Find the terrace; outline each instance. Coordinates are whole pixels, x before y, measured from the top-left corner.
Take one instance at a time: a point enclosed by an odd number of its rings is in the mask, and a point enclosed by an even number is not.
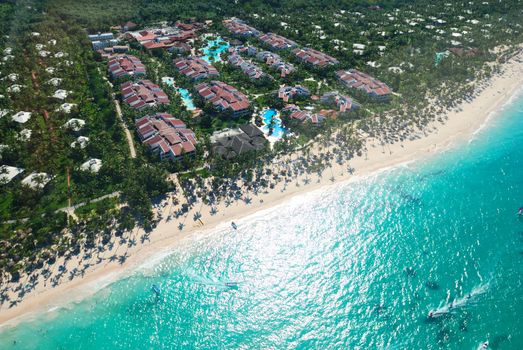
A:
[[[195,81],[211,77],[215,77],[219,75],[218,71],[211,64],[204,60],[197,57],[192,56],[185,58],[179,58],[174,60],[174,63],[179,72],[184,75]]]
[[[185,123],[169,114],[165,113],[156,113],[156,114],[143,117],[135,121],[135,123],[140,140],[152,150],[159,153],[161,159],[179,160],[186,155],[195,152],[197,143],[194,132],[186,127]]]
[[[108,69],[109,73],[113,79],[123,77],[138,76],[146,74],[146,69],[143,63],[136,57],[132,55],[114,55],[108,62]]]
[[[259,40],[266,44],[269,47],[273,50],[281,50],[290,49],[298,46],[299,45],[295,42],[282,36],[272,33],[267,33],[259,37]]]
[[[336,72],[337,77],[343,84],[350,88],[354,88],[363,91],[371,97],[380,101],[389,101],[392,91],[386,84],[367,74],[354,69],[350,69],[348,70],[341,70]]]
[[[140,80],[137,82],[126,82],[121,85],[121,93],[123,101],[127,103],[132,108],[137,109],[141,109],[145,107],[152,107],[160,105],[166,105],[170,103],[168,97],[160,87],[149,80]]]
[[[333,57],[311,48],[297,48],[292,51],[299,59],[308,64],[318,67],[323,68],[327,66],[330,66],[339,64],[339,61]]]
[[[235,118],[249,113],[250,104],[248,98],[242,93],[235,88],[220,81],[212,81],[208,83],[203,83],[195,86],[195,89],[202,98],[207,102],[212,103],[215,108],[221,111],[231,110]]]

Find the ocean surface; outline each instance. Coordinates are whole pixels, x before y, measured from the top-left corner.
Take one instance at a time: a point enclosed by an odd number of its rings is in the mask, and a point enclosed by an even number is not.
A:
[[[284,204],[239,221],[237,232],[227,224],[211,233],[199,234],[173,249],[171,254],[141,267],[133,274],[110,285],[84,301],[39,316],[0,333],[1,349],[475,349],[488,339],[490,349],[523,349],[523,220],[516,213],[523,204],[523,101],[522,97],[516,99],[472,139],[432,157],[297,197]],[[429,320],[427,313],[434,309],[438,317]],[[161,289],[159,296],[151,288],[156,284]],[[227,287],[226,282],[237,282],[237,287]]]

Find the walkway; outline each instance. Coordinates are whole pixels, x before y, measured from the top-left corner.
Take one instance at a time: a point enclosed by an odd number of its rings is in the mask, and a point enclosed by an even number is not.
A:
[[[128,128],[127,127],[123,119],[120,104],[118,100],[115,97],[114,93],[112,93],[112,97],[115,104],[117,115],[120,121],[125,133],[127,140],[130,152],[131,159],[132,158],[136,158],[136,152],[132,135]]]
[[[131,133],[124,122],[122,113],[119,101],[117,100],[115,95],[114,92],[111,92],[111,96],[114,102],[118,119],[119,119],[122,127],[126,136],[131,158],[136,158],[136,152],[132,135]],[[113,84],[109,81],[105,75],[101,73],[100,69],[98,67],[98,71],[103,78],[103,79],[107,81],[107,82],[111,88],[111,91],[113,91]]]

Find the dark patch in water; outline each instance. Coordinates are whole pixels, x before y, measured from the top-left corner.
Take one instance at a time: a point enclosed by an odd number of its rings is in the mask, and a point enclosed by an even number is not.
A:
[[[506,334],[502,334],[504,335],[498,335],[492,338],[492,340],[489,344],[491,349],[498,349],[502,343],[509,341],[510,341],[510,335]]]
[[[404,269],[404,271],[408,277],[412,277],[416,276],[416,272],[414,268],[412,267],[408,267]]]
[[[439,284],[437,282],[433,281],[427,281],[425,284],[425,286],[429,289],[434,290],[438,290],[439,288]]]

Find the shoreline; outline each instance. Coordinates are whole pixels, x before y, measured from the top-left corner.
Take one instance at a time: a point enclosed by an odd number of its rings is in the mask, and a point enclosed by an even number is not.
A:
[[[11,308],[5,303],[0,309],[0,331],[16,326],[18,322],[28,320],[64,308],[89,296],[117,280],[135,272],[140,268],[158,261],[170,253],[174,247],[210,234],[222,225],[228,225],[230,221],[247,218],[258,212],[271,209],[284,203],[295,197],[353,181],[411,162],[435,155],[467,140],[471,142],[476,134],[484,130],[501,114],[504,106],[512,102],[523,86],[523,53],[519,53],[502,65],[502,73],[492,77],[485,88],[470,102],[463,102],[459,111],[447,112],[447,119],[443,124],[435,122],[431,123],[428,129],[437,129],[426,135],[417,138],[383,146],[367,142],[367,151],[362,156],[353,158],[349,163],[357,172],[353,175],[346,171],[347,164],[338,165],[334,163],[331,168],[331,172],[336,181],[332,182],[325,176],[305,186],[302,180],[308,175],[301,175],[296,179],[296,183],[301,182],[299,187],[290,182],[288,186],[280,183],[271,191],[254,196],[251,205],[239,200],[227,207],[223,203],[217,204],[218,214],[210,215],[207,205],[197,206],[202,214],[202,226],[188,226],[182,231],[178,231],[176,219],[168,222],[164,218],[151,233],[150,242],[128,248],[129,258],[121,265],[118,261],[101,263],[90,268],[83,277],[63,282],[53,288],[41,283],[16,306]],[[184,218],[192,223],[192,215],[199,210],[193,207]],[[164,207],[163,212],[169,209]]]

